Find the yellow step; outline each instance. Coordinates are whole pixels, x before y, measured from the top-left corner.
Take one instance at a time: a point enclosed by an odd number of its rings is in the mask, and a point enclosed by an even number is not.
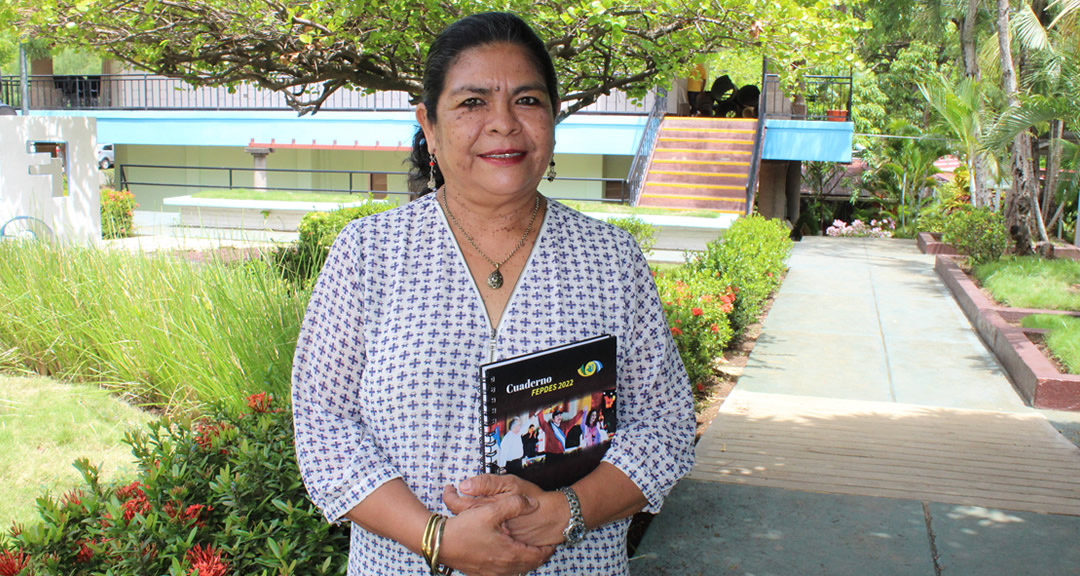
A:
[[[747,155],[751,154],[751,151],[729,150],[712,150],[690,149],[664,148],[656,148],[655,151],[662,152],[672,152],[698,154],[743,154]],[[664,161],[674,161],[669,159],[668,159]]]
[[[689,131],[698,132],[733,133],[746,134],[754,134],[757,130],[747,129],[734,129],[712,128],[691,128],[669,127],[662,127],[660,131],[680,131],[685,132]]]
[[[651,209],[662,209],[681,212],[694,211],[705,211],[728,214],[737,214],[742,215],[746,211],[742,210],[714,209],[715,208],[699,208],[695,207],[691,208],[664,206],[647,206]]]
[[[716,198],[696,196],[671,195],[653,194],[641,194],[641,198],[667,199],[676,200],[689,200],[715,202],[729,202],[745,204],[746,200],[737,198]]]
[[[682,188],[705,189],[745,190],[746,186],[716,185],[693,184],[654,182],[646,182],[645,186],[660,186]]]
[[[685,160],[665,159],[654,159],[652,163],[654,164],[661,163],[686,164],[697,165],[713,165],[736,166],[749,166],[750,162],[722,161]]]
[[[739,118],[717,117],[713,118],[707,117],[670,117],[665,119],[665,121],[676,121],[699,122],[714,122],[718,123],[727,122],[752,122],[756,123],[759,119],[751,118]]]
[[[662,137],[657,139],[662,142],[700,142],[713,143],[730,144],[753,145],[753,142],[749,140],[736,140],[714,139],[692,138],[678,138]]]
[[[681,175],[694,176],[717,177],[725,177],[742,178],[748,176],[744,174],[721,173],[701,172],[673,171],[675,170],[648,170],[649,175],[650,174]]]

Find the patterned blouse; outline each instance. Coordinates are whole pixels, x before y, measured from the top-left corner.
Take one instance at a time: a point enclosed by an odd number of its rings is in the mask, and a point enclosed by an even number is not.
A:
[[[482,472],[479,365],[609,332],[618,337],[617,431],[604,459],[623,471],[641,490],[649,502],[646,511],[657,512],[674,483],[692,468],[695,421],[689,383],[669,330],[646,262],[632,237],[623,231],[551,201],[534,248],[496,329],[492,328],[479,293],[434,193],[402,207],[353,222],[339,235],[314,288],[298,340],[293,369],[296,456],[309,493],[329,521],[337,521],[383,483],[400,477],[430,510],[449,514],[441,499],[443,488]],[[562,547],[535,575],[628,575],[626,542],[627,519],[596,528],[577,548]],[[348,576],[392,576],[427,573],[424,560],[397,543],[353,526]]]

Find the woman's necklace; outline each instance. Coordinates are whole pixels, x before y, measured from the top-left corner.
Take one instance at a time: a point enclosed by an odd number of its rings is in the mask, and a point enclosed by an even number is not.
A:
[[[496,290],[502,287],[504,280],[499,268],[515,255],[518,250],[523,246],[530,233],[540,206],[540,195],[537,194],[529,223],[525,232],[515,247],[506,258],[497,263],[484,253],[452,213],[450,209],[447,197],[447,186],[443,186],[443,204],[446,212],[452,222],[462,233],[474,249],[495,268],[488,277],[487,284],[491,289]]]

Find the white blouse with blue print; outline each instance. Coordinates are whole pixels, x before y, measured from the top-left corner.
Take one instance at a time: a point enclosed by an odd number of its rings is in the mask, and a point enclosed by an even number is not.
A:
[[[383,483],[400,477],[431,511],[449,514],[441,499],[443,488],[482,472],[479,366],[488,361],[511,357],[602,334],[618,336],[617,432],[604,459],[624,472],[649,500],[645,511],[657,512],[670,489],[692,466],[695,423],[690,386],[667,324],[648,266],[633,238],[628,233],[551,201],[536,242],[497,328],[492,330],[482,299],[433,193],[403,207],[354,221],[339,235],[314,288],[299,337],[293,365],[293,396],[297,458],[311,498],[329,521],[337,521]],[[533,575],[628,575],[626,536],[628,519],[596,528],[578,547],[562,547]],[[352,576],[392,576],[427,573],[423,559],[400,544],[353,526],[348,574]]]

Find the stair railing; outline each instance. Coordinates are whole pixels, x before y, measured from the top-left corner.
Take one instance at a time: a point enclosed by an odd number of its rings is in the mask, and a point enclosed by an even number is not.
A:
[[[667,90],[662,87],[657,87],[654,104],[649,114],[642,137],[622,189],[622,200],[624,204],[636,205],[644,180],[650,157],[655,144],[661,122],[667,109]]]
[[[767,78],[767,58],[763,58],[762,66],[761,87],[757,112],[757,121],[746,191],[746,199],[745,214],[750,216],[753,212],[764,138],[766,113],[768,101],[767,97],[768,91],[766,82]]]

